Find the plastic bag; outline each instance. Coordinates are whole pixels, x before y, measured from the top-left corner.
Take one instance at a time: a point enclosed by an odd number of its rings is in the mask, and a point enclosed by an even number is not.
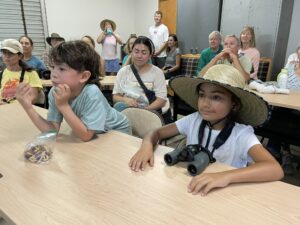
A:
[[[31,162],[39,164],[44,163],[48,161],[52,158],[54,145],[56,138],[57,132],[55,131],[50,131],[46,133],[41,133],[25,146],[25,150],[24,155],[25,159]]]

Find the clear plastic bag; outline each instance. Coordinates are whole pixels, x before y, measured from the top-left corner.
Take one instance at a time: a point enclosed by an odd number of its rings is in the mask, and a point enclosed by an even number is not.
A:
[[[55,131],[48,131],[50,132],[42,133],[37,136],[30,142],[25,146],[25,150],[24,155],[25,159],[33,163],[38,163],[36,164],[44,163],[48,161],[52,158],[54,145],[56,138],[57,132]]]

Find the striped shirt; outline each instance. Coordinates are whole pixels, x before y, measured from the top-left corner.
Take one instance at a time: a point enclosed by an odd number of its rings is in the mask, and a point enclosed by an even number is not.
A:
[[[295,68],[296,64],[289,64],[288,67],[288,73],[287,88],[293,90],[300,90],[300,75],[297,75],[296,72],[297,69]],[[300,69],[298,66],[298,70],[300,71]]]

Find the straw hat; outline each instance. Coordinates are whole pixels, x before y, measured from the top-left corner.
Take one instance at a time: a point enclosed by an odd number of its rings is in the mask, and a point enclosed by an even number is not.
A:
[[[64,41],[66,40],[58,34],[56,33],[52,33],[51,36],[47,37],[46,40],[49,45],[51,45],[51,39],[56,39]]]
[[[111,24],[113,32],[114,30],[115,32],[116,26],[115,22],[109,19],[105,19],[100,22],[100,27],[104,32],[105,28],[105,23],[108,22]]]
[[[241,105],[239,110],[236,116],[236,122],[254,126],[254,127],[263,124],[267,119],[269,114],[268,105],[262,98],[255,94],[251,92],[244,89],[246,85],[245,80],[238,70],[233,67],[228,65],[220,64],[211,67],[206,73],[203,78],[192,78],[181,76],[176,77],[172,79],[169,83],[170,86],[177,95],[188,104],[194,108],[194,109],[198,110],[198,102],[197,85],[205,83],[210,83],[218,85],[226,89],[232,93],[239,98]]]
[[[1,50],[5,50],[4,49],[9,51],[14,54],[21,53],[23,54],[23,48],[19,41],[18,41],[14,39],[5,39],[2,43]]]

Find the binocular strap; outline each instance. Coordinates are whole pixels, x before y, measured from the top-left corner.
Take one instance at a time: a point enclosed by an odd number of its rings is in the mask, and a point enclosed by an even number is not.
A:
[[[214,157],[213,156],[214,151],[224,144],[230,135],[235,124],[230,118],[226,123],[225,127],[223,128],[216,138],[216,139],[213,145],[213,148],[210,155],[211,155],[210,160],[211,161],[215,161]],[[212,126],[222,121],[224,119],[222,119],[211,125],[208,121],[204,120],[203,119],[199,127],[198,138],[198,143],[203,149],[202,144],[204,133],[205,127],[208,126],[209,130],[209,132],[207,140],[204,149],[208,149],[208,148],[210,141],[212,129]]]

